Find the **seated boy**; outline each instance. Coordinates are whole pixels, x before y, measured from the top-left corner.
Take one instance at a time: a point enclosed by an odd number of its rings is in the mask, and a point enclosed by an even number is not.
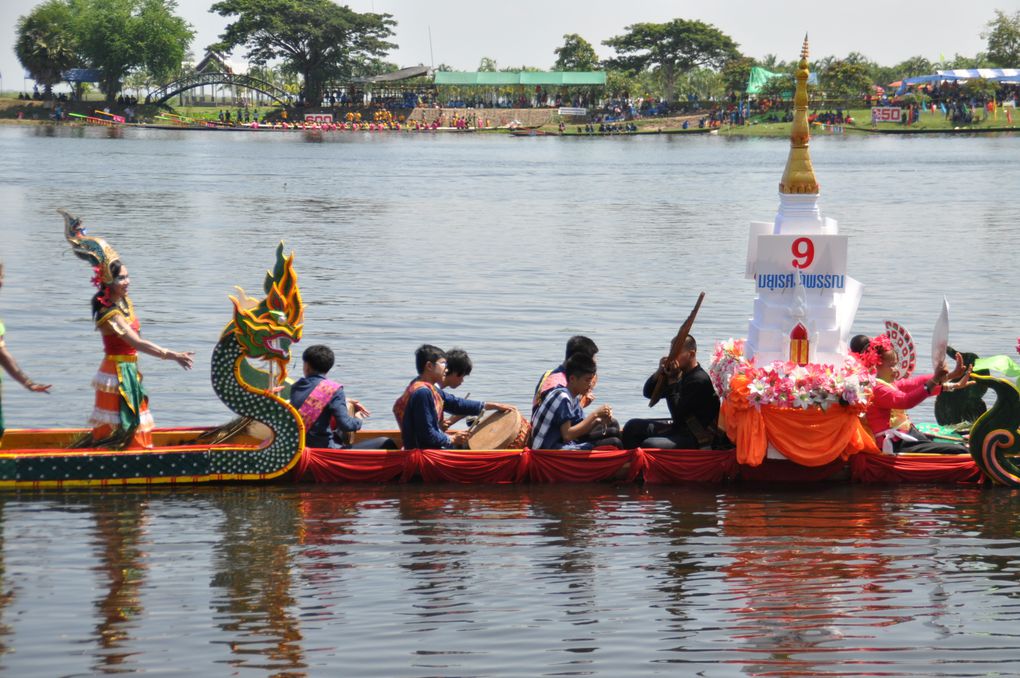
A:
[[[466,377],[471,374],[473,364],[467,352],[459,348],[454,348],[446,351],[447,371],[439,386],[445,389],[455,389],[462,385]],[[441,425],[443,432],[447,430],[467,415],[456,415],[458,416],[445,418]]]
[[[402,433],[404,449],[441,449],[464,445],[467,440],[467,431],[462,431],[450,436],[443,431],[441,425],[445,410],[455,414],[478,415],[484,410],[509,410],[514,408],[504,404],[461,399],[441,389],[437,384],[444,384],[448,364],[446,354],[436,346],[426,344],[419,347],[415,353],[416,366],[418,373],[394,404],[393,412]]]
[[[565,363],[552,370],[546,372],[539,381],[536,387],[533,402],[532,416],[534,416],[538,408],[548,393],[558,386],[565,386],[567,381],[564,367]],[[585,336],[575,335],[568,340],[566,347],[566,360],[576,354],[588,356],[594,361],[599,349],[593,340]],[[590,442],[594,443],[609,438],[619,438],[621,431],[619,423],[613,418],[609,417],[593,428],[590,433],[583,437],[582,442]],[[595,399],[594,389],[597,382],[597,376],[592,379],[589,389],[580,395],[579,402],[582,408],[588,407]]]
[[[290,403],[297,409],[305,425],[305,446],[319,448],[338,448],[347,447],[342,442],[342,433],[360,431],[362,420],[370,414],[358,401],[351,399],[354,415],[350,415],[342,384],[326,379],[325,375],[333,367],[335,360],[333,351],[325,345],[314,345],[308,347],[302,354],[304,375],[291,386]],[[378,437],[359,442],[351,447],[359,449],[395,449],[396,445],[390,438]]]
[[[463,384],[465,378],[471,374],[473,364],[467,352],[459,348],[454,348],[446,352],[447,368],[441,387],[454,389]]]
[[[564,369],[565,362],[557,367],[544,373],[536,386],[533,398],[532,409],[533,416],[547,394],[557,387],[566,385],[567,381]],[[569,358],[576,353],[585,355],[594,359],[599,350],[595,342],[586,336],[577,335],[570,338],[566,345],[565,360]],[[594,394],[590,391],[582,396],[581,403],[582,407],[588,406],[594,399]],[[593,389],[597,379],[591,382]]]
[[[592,356],[576,353],[566,360],[563,366],[567,384],[551,389],[543,399],[532,418],[532,432],[529,446],[536,449],[590,449],[597,446],[620,446],[621,441],[615,437],[596,440],[581,440],[598,426],[612,419],[612,408],[604,404],[586,416],[579,401],[580,396],[589,391],[596,376],[596,364]]]

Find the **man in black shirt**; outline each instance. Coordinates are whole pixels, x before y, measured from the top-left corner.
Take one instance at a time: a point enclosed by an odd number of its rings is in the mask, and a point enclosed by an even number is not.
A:
[[[644,397],[651,399],[655,385],[661,374],[666,380],[661,396],[666,400],[672,419],[633,419],[627,422],[623,431],[624,448],[639,447],[665,449],[695,449],[711,447],[715,443],[720,402],[707,373],[697,361],[697,345],[693,336],[687,336],[684,348],[677,359],[672,361],[667,357],[661,358],[658,370],[649,377],[644,386]]]

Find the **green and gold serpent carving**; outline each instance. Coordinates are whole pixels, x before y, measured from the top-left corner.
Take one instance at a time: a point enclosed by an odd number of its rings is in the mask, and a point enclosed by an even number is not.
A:
[[[1020,467],[1017,463],[1017,456],[1020,452],[1020,392],[1013,383],[1006,379],[974,374],[972,378],[980,384],[986,385],[997,394],[994,405],[977,419],[972,427],[969,444],[972,457],[985,474],[996,483],[1015,487],[1020,486]]]
[[[275,269],[267,273],[264,285],[265,297],[258,301],[239,291],[238,297],[231,297],[234,308],[233,319],[225,328],[213,351],[211,375],[214,392],[235,414],[262,422],[272,433],[264,444],[210,444],[186,435],[177,443],[148,450],[53,449],[9,450],[0,453],[0,487],[59,487],[189,483],[267,480],[284,474],[297,462],[303,450],[304,429],[297,411],[276,393],[286,378],[292,345],[300,340],[303,327],[303,305],[293,265],[293,254],[284,257],[282,242],[277,249]],[[247,359],[263,361],[271,366],[264,384],[252,384],[241,374],[267,374],[246,364]]]

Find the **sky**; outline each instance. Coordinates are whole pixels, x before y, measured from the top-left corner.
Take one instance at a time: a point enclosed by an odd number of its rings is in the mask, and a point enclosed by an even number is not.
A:
[[[890,66],[918,54],[934,61],[959,53],[968,57],[985,50],[985,40],[980,36],[998,8],[1012,15],[1020,9],[1019,0],[970,0],[950,11],[940,2],[909,0],[860,0],[850,3],[820,2],[816,0],[728,0],[724,2],[647,0],[632,3],[615,0],[588,0],[584,2],[556,2],[552,0],[518,0],[490,3],[455,0],[352,0],[346,4],[356,11],[388,12],[398,21],[394,41],[398,46],[387,59],[402,66],[447,64],[456,70],[476,70],[482,57],[494,58],[500,68],[523,65],[550,69],[555,60],[554,49],[563,44],[563,34],[576,33],[591,42],[602,59],[612,54],[601,41],[624,32],[627,25],[642,22],[663,22],[674,18],[695,19],[710,23],[732,37],[745,55],[760,58],[771,53],[786,61],[797,59],[805,32],[809,35],[812,58],[860,52],[872,60]],[[38,5],[40,0],[0,0],[0,74],[3,90],[21,89],[23,71],[14,53],[16,19]],[[191,51],[200,59],[206,46],[215,41],[228,20],[207,11],[214,0],[178,0],[178,13],[197,30]],[[239,49],[230,60],[243,66],[244,54]]]

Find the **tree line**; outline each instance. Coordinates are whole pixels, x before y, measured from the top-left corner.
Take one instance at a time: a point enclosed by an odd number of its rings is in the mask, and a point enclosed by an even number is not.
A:
[[[46,0],[17,21],[15,51],[19,60],[48,97],[70,69],[86,68],[98,71],[98,86],[111,103],[126,85],[165,83],[181,76],[195,32],[190,24],[176,14],[176,0]],[[303,102],[318,105],[328,84],[396,69],[384,59],[397,45],[391,41],[397,24],[392,14],[356,11],[328,0],[217,0],[209,10],[231,20],[211,49],[228,53],[243,47],[247,61],[261,72],[270,72],[276,63],[283,77],[298,81]],[[769,55],[757,60],[741,53],[734,39],[709,23],[678,18],[664,23],[635,23],[602,43],[614,51],[614,56],[600,60],[593,45],[577,34],[565,34],[563,44],[555,49],[554,70],[576,71],[605,70],[609,94],[649,95],[671,103],[679,97],[712,98],[744,94],[751,69],[757,65],[773,72],[792,73],[794,65]],[[933,72],[937,68],[1020,67],[1020,11],[1011,15],[998,9],[981,36],[987,40],[987,50],[973,57],[956,56],[936,64],[918,56],[892,66],[882,66],[855,52],[843,58],[825,57],[811,63],[823,89],[830,98],[853,98],[894,80]],[[790,84],[777,77],[763,95],[776,94]],[[478,70],[497,70],[496,61],[483,56]]]

